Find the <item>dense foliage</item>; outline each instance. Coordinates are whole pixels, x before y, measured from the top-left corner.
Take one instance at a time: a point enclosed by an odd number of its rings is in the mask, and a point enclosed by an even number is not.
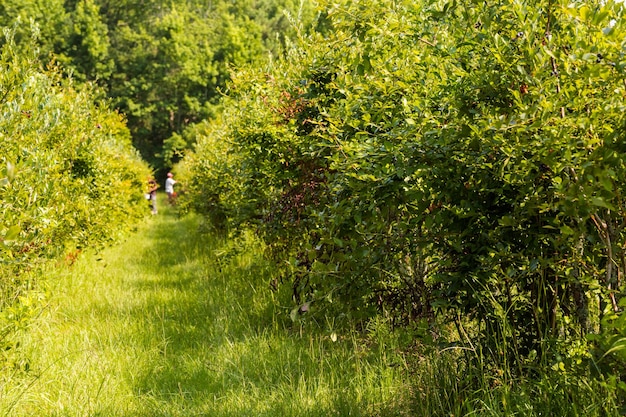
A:
[[[601,319],[617,311],[624,284],[624,206],[625,150],[623,41],[626,30],[621,4],[553,1],[455,2],[387,1],[374,4],[356,1],[346,6],[329,6],[329,32],[302,38],[285,60],[265,69],[236,73],[222,117],[208,125],[193,154],[182,165],[194,204],[228,226],[255,225],[285,270],[285,278],[301,311],[324,305],[359,318],[382,308],[398,322],[413,323],[439,315],[456,323],[460,335],[472,334],[461,342],[480,347],[498,363],[516,363],[509,371],[518,374],[528,364],[552,365],[559,369],[578,366],[590,358],[585,335],[600,332]]]
[[[6,31],[6,41],[2,47],[0,59],[0,102],[2,109],[0,120],[0,264],[0,343],[16,318],[14,308],[23,301],[24,291],[35,286],[28,276],[29,271],[46,259],[58,259],[62,254],[71,263],[80,249],[88,245],[100,245],[110,240],[145,214],[144,183],[151,172],[132,146],[129,132],[122,117],[110,108],[93,87],[85,86],[76,89],[71,80],[64,80],[56,67],[42,68],[34,52],[23,45],[17,49],[10,31]]]
[[[230,68],[267,61],[272,56],[279,56],[288,39],[298,31],[309,29],[314,19],[314,9],[311,2],[288,0],[207,1],[201,0],[172,1],[154,0],[74,0],[70,1],[54,0],[0,0],[0,26],[9,26],[18,19],[27,24],[31,20],[41,29],[41,56],[45,63],[51,53],[78,82],[92,81],[104,88],[116,107],[126,115],[134,144],[148,161],[157,168],[170,167],[190,145],[183,140],[182,132],[185,128],[214,114],[214,108],[230,75]]]
[[[269,283],[293,298],[292,319],[324,311],[342,319],[368,319],[380,312],[394,323],[414,326],[425,343],[437,338],[474,355],[475,364],[498,367],[497,385],[552,368],[565,380],[569,372],[594,374],[611,389],[624,386],[626,320],[622,314],[626,257],[624,182],[626,175],[624,101],[626,96],[623,4],[613,1],[505,0],[496,4],[479,1],[322,1],[317,13],[309,2],[259,0],[223,1],[0,0],[0,27],[22,21],[2,45],[0,96],[2,100],[0,182],[2,188],[1,272],[15,279],[4,281],[5,299],[19,297],[21,274],[42,258],[110,238],[109,226],[139,214],[142,183],[149,172],[131,148],[131,142],[159,168],[169,168],[187,153],[176,169],[183,205],[206,215],[217,230],[238,231],[252,225],[268,247],[267,255],[283,269],[282,279]],[[30,19],[39,30],[38,51],[30,53]],[[43,70],[38,62],[49,62],[52,55],[64,68]],[[112,105],[97,101],[97,85],[112,98]],[[118,108],[128,117],[128,131],[122,118],[110,108]]]

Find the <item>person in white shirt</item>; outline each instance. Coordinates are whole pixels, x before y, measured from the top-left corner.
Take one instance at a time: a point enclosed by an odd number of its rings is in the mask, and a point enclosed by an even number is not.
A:
[[[167,178],[165,184],[165,191],[168,197],[168,202],[172,205],[176,204],[175,203],[176,194],[174,190],[174,185],[178,182],[173,179],[173,175],[170,171],[167,175]]]

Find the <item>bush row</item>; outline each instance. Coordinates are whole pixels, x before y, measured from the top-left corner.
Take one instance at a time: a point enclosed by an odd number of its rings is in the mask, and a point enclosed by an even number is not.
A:
[[[100,245],[114,238],[145,213],[143,194],[144,184],[151,172],[132,147],[129,133],[121,116],[109,108],[96,89],[89,86],[76,87],[71,80],[63,79],[53,64],[43,69],[34,52],[23,45],[18,49],[13,42],[12,30],[5,30],[5,41],[1,43],[0,72],[0,260],[1,290],[0,309],[4,312],[24,295],[22,291],[34,285],[27,276],[29,271],[46,259],[56,259],[65,255],[70,263],[82,247]]]
[[[235,73],[221,118],[205,125],[196,148],[179,166],[186,183],[195,184],[188,192],[189,203],[228,229],[252,224],[268,244],[269,252],[285,270],[283,285],[289,285],[297,307],[309,311],[324,305],[351,317],[366,317],[382,309],[398,323],[415,323],[438,315],[456,324],[460,334],[468,334],[464,326],[474,323],[472,344],[483,341],[493,359],[503,363],[558,363],[566,358],[576,365],[589,358],[590,350],[572,351],[588,334],[609,328],[607,318],[617,315],[625,281],[624,190],[626,174],[624,100],[626,93],[623,38],[626,32],[622,6],[609,1],[594,5],[567,1],[501,2],[494,6],[483,2],[423,2],[388,0],[374,4],[356,1],[346,6],[326,4],[329,32],[302,39],[284,60],[262,70],[254,69]]]

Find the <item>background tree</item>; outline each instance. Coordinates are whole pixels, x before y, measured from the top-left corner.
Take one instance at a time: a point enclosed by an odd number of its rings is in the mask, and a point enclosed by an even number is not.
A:
[[[39,1],[3,0],[0,4],[0,25],[11,25],[18,17],[24,20],[32,19],[41,29],[41,57],[48,61],[52,53],[73,78],[81,82],[96,81],[113,100],[113,105],[126,114],[135,145],[153,166],[161,168],[174,162],[169,156],[174,148],[174,155],[181,154],[191,144],[178,140],[185,127],[214,115],[213,108],[220,99],[219,89],[224,89],[232,69],[244,65],[260,63],[281,54],[287,39],[295,37],[298,30],[309,30],[315,18],[315,6],[309,2],[259,0],[238,2],[189,0],[174,2],[161,0],[141,1],[135,0],[111,1],[107,0]]]
[[[108,28],[101,18],[98,5],[92,0],[81,0],[76,3],[72,19],[73,23],[69,30],[67,38],[56,38],[55,43],[56,57],[65,68],[69,72],[79,81],[95,81],[102,85],[112,75],[114,63],[110,53],[110,41]]]
[[[37,40],[39,47],[39,54],[42,59],[49,60],[51,54],[62,48],[69,36],[68,24],[70,16],[66,11],[63,0],[27,0],[23,1],[7,0],[0,0],[0,27],[13,27],[18,20],[22,23],[15,28],[14,41],[19,44],[24,43],[24,47],[28,47],[32,39],[30,26],[32,21],[37,25],[39,33]],[[7,41],[3,38],[0,42],[4,44]]]

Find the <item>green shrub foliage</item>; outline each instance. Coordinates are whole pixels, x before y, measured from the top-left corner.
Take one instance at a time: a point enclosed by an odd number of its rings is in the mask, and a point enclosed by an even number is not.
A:
[[[18,298],[14,293],[20,290],[21,276],[42,260],[69,254],[70,258],[81,248],[106,242],[115,237],[145,213],[144,183],[150,171],[132,147],[129,133],[121,116],[112,110],[99,98],[99,93],[88,85],[77,90],[70,81],[63,79],[56,68],[42,69],[34,54],[23,45],[16,49],[11,31],[6,30],[0,58],[0,213],[2,221],[0,225],[0,269],[3,293],[2,304]]]
[[[616,309],[623,288],[624,250],[625,119],[623,109],[626,92],[624,50],[626,26],[621,5],[609,2],[519,1],[420,2],[384,0],[376,3],[355,1],[345,6],[327,5],[325,34],[303,38],[286,59],[269,68],[235,73],[223,114],[198,140],[196,151],[183,162],[188,182],[199,184],[189,195],[196,207],[233,225],[254,224],[285,271],[284,285],[291,285],[295,302],[311,309],[326,304],[358,318],[382,308],[400,323],[440,314],[452,318],[461,316],[476,319],[487,346],[505,346],[490,353],[505,362],[509,356],[547,359],[546,345],[552,340],[575,337],[597,330],[603,313]]]

